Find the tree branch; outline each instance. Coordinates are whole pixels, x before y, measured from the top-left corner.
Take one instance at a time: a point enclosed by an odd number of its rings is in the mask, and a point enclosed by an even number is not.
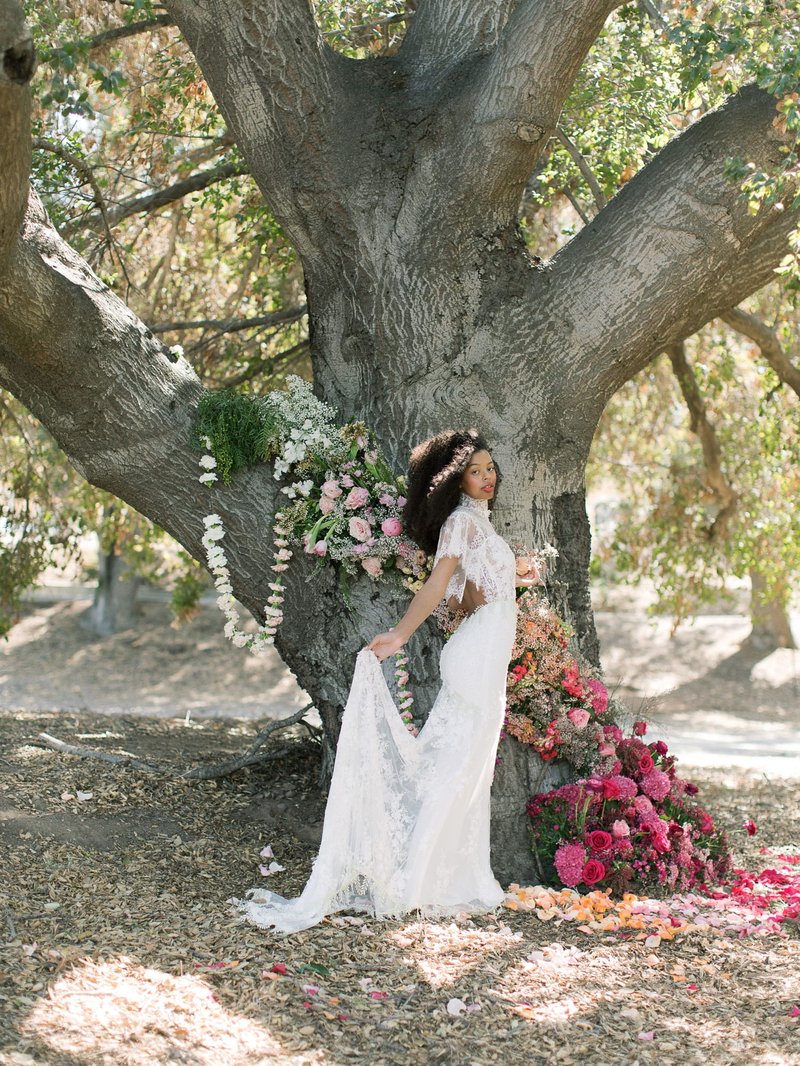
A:
[[[292,323],[307,314],[307,309],[304,305],[264,315],[245,318],[221,320],[211,319],[188,320],[157,324],[149,327],[152,333],[178,332],[183,330],[204,329],[211,328],[219,330],[221,334],[241,331],[247,329],[260,326],[269,326]]]
[[[453,68],[469,55],[486,54],[495,47],[516,0],[483,0],[479,3],[469,0],[420,0],[399,52],[399,58],[414,76],[423,80],[428,84],[443,82],[450,74]]]
[[[759,348],[762,355],[782,382],[787,385],[800,397],[800,370],[792,362],[784,350],[777,333],[756,317],[740,308],[734,307],[720,314],[719,317],[736,331],[752,340]]]
[[[601,210],[607,202],[598,182],[580,151],[562,128],[558,127],[556,133],[557,139],[567,151],[587,183],[592,193],[597,211]]]
[[[729,483],[722,470],[721,451],[715,428],[707,415],[704,400],[693,371],[687,359],[683,342],[677,342],[667,347],[667,353],[690,415],[690,429],[699,438],[703,453],[707,484],[719,502],[720,508],[714,520],[705,533],[710,541],[725,535],[726,529],[738,506],[738,496]]]
[[[86,41],[86,47],[90,50],[96,50],[116,41],[122,40],[160,27],[171,26],[175,24],[173,18],[167,14],[161,14],[148,19],[126,25],[122,25],[108,29],[94,36]]]
[[[136,214],[150,213],[219,182],[249,173],[243,163],[229,162],[210,169],[200,171],[172,185],[141,196],[131,198],[111,207],[104,206],[90,167],[84,167],[89,174],[96,202],[101,210],[86,214],[69,222],[62,230],[66,236],[86,230],[109,232],[111,227]]]
[[[477,129],[469,161],[464,165],[475,169],[476,184],[490,187],[494,198],[500,197],[515,211],[529,174],[550,137],[555,131],[562,107],[586,54],[600,32],[610,12],[620,5],[613,0],[521,0],[507,21],[496,49],[476,68],[468,95],[470,119]]]
[[[201,68],[216,101],[263,194],[302,255],[312,251],[306,214],[297,201],[297,184],[307,190],[326,173],[325,160],[334,151],[329,135],[337,92],[334,71],[341,66],[318,30],[309,0],[237,0],[222,4],[202,4],[189,0],[166,0],[165,6],[183,32]],[[231,77],[230,56],[236,56],[236,77]]]
[[[556,305],[564,326],[564,345],[572,352],[574,376],[566,375],[563,387],[574,390],[577,381],[593,386],[600,404],[669,344],[681,340],[774,278],[774,271],[785,254],[789,235],[800,220],[800,211],[765,208],[751,217],[737,185],[726,180],[722,171],[727,157],[740,156],[768,170],[780,165],[783,138],[773,126],[775,99],[752,85],[735,94],[723,107],[709,112],[671,142],[620,191],[593,220],[530,279],[528,334],[541,327],[536,320],[541,299],[547,299],[551,329]]]
[[[141,760],[129,754],[118,754],[84,746],[69,744],[45,732],[40,733],[38,738],[42,745],[52,750],[82,758],[88,758],[180,780],[212,780],[227,776],[241,769],[277,758],[286,752],[286,748],[259,754],[259,750],[271,735],[301,721],[307,712],[313,708],[313,704],[309,704],[287,718],[272,721],[258,733],[252,745],[240,756],[215,764],[202,764],[182,771]]]

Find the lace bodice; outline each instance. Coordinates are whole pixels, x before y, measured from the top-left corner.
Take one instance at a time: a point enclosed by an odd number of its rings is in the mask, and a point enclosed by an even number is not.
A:
[[[448,517],[441,528],[434,564],[444,557],[458,557],[459,563],[447,587],[445,598],[463,599],[466,582],[471,581],[482,594],[487,603],[502,600],[515,600],[515,557],[510,547],[491,525],[488,501],[475,500],[462,493],[460,503]]]

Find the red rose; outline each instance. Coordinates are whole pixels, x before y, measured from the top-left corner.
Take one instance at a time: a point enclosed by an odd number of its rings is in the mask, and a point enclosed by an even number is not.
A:
[[[714,830],[714,822],[710,815],[704,811],[699,812],[698,822],[700,831],[706,833],[710,832]]]
[[[643,773],[647,773],[654,769],[654,762],[652,756],[649,752],[646,752],[640,756],[638,764],[639,770]]]
[[[647,728],[647,724],[644,720],[640,720],[633,723],[633,734],[636,736],[643,736],[646,732]]]
[[[621,791],[617,783],[608,779],[603,779],[603,798],[607,800],[614,800],[619,799],[621,795]]]
[[[587,833],[585,839],[592,852],[601,852],[611,847],[612,843],[612,837],[608,832],[601,830],[595,830]]]
[[[757,832],[757,826],[751,818],[743,823],[743,827],[746,831],[749,836],[754,836]]]
[[[589,859],[584,866],[581,875],[581,880],[588,886],[595,884],[603,880],[606,875],[606,867],[602,862],[596,859]]]

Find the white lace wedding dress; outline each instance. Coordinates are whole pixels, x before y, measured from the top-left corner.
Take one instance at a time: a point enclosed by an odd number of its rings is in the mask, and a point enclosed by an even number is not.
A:
[[[406,731],[375,655],[366,649],[358,653],[352,685],[343,717],[319,852],[302,895],[288,900],[266,889],[252,889],[248,899],[233,901],[249,922],[289,933],[317,924],[324,916],[344,909],[365,912],[381,917],[398,916],[417,909],[427,916],[493,909],[503,901],[504,892],[492,873],[489,861],[490,791],[499,736],[504,716],[506,675],[515,632],[515,562],[512,550],[491,526],[488,503],[465,496],[442,526],[436,556],[460,559],[445,595],[462,598],[467,580],[473,583],[486,601],[462,623],[443,649],[440,660],[441,690],[417,738]]]

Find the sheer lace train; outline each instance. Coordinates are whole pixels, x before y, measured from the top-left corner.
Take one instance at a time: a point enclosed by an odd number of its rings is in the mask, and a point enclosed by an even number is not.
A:
[[[442,686],[425,725],[416,739],[406,731],[375,655],[365,649],[359,653],[338,744],[319,853],[302,895],[288,900],[263,888],[250,891],[248,899],[234,901],[247,921],[288,933],[312,926],[328,914],[343,910],[361,911],[380,917],[398,916],[417,909],[428,915],[493,909],[503,901],[503,891],[491,872],[489,861],[489,800],[497,745],[504,712],[506,671],[514,635],[516,608],[512,597],[487,603],[464,622],[443,649],[440,666]]]

